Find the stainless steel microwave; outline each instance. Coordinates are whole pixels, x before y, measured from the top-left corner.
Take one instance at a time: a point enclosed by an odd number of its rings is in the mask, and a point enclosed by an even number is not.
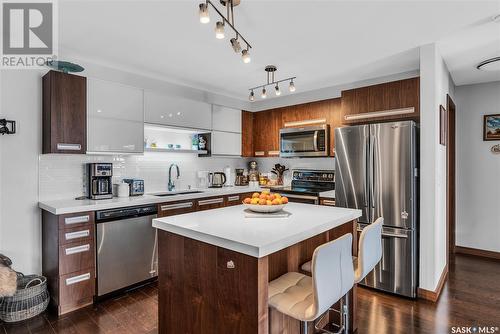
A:
[[[285,128],[280,130],[280,157],[325,157],[329,155],[329,125],[325,124],[324,125],[295,128]]]

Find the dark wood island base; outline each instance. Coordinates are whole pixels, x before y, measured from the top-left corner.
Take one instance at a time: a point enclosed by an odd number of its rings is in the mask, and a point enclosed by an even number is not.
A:
[[[349,233],[353,233],[353,255],[357,255],[356,222],[352,221],[262,258],[257,258],[158,229],[159,253],[159,334],[273,334],[278,333],[299,334],[300,330],[298,321],[268,308],[268,282],[290,271],[300,272],[300,265],[311,259],[315,247]],[[356,330],[354,298],[356,287],[350,295],[351,327],[352,331]]]

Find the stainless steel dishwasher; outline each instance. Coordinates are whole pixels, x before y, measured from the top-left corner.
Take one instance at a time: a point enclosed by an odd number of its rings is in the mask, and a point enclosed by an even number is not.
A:
[[[157,215],[157,209],[155,205],[124,208],[96,211],[96,217],[97,235],[96,239],[97,289],[97,297],[102,296],[111,292],[131,286],[157,276],[157,231],[152,226],[152,221]]]

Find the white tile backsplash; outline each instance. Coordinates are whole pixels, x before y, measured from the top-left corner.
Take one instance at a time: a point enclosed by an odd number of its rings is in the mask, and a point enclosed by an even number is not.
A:
[[[231,167],[234,176],[234,168],[248,168],[248,161],[257,160],[261,172],[268,173],[276,163],[284,164],[291,170],[295,168],[334,169],[334,158],[306,158],[302,159],[260,158],[253,159],[249,158],[214,157],[200,158],[193,154],[147,152],[141,156],[85,155],[65,155],[59,154],[39,155],[39,200],[42,201],[73,198],[81,196],[87,193],[86,187],[86,163],[97,162],[108,162],[113,163],[113,181],[117,183],[122,179],[128,177],[144,179],[146,192],[167,191],[168,169],[173,162],[180,167],[181,178],[176,182],[176,189],[185,189],[189,186],[196,187],[197,183],[196,172],[200,170],[221,171],[227,166]],[[291,173],[287,172],[285,176],[285,183],[290,183]]]

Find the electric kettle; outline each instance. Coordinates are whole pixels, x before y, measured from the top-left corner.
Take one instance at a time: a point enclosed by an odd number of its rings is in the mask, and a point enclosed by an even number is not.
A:
[[[226,177],[225,173],[221,172],[215,172],[213,173],[209,173],[208,177],[209,183],[209,187],[212,188],[221,188],[226,182]]]

